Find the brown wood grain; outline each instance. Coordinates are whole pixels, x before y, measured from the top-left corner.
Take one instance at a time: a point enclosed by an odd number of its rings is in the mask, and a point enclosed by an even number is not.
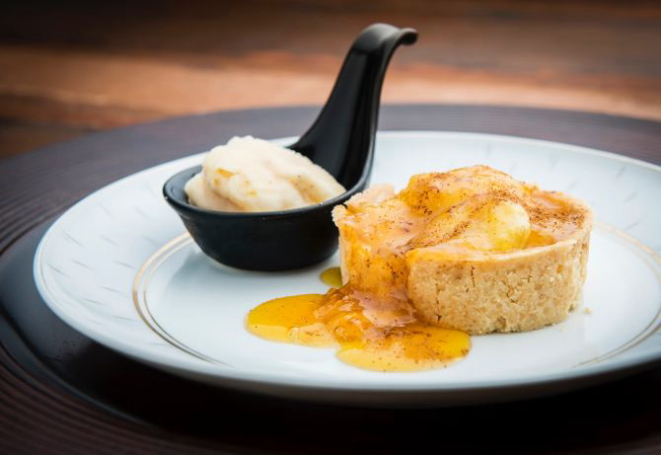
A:
[[[340,0],[293,0],[197,1],[91,2],[75,1],[53,2],[29,0],[8,5],[0,16],[0,120],[0,157],[86,131],[109,128],[172,116],[260,106],[278,106],[323,103],[347,49],[355,35],[369,23],[381,21],[419,29],[420,42],[397,53],[384,87],[384,102],[462,103],[528,106],[580,110],[661,120],[661,3],[654,1],[542,1],[490,0],[474,1],[388,0],[379,2]]]

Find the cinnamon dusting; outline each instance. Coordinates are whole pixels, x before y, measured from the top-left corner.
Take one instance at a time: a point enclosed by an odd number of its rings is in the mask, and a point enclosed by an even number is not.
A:
[[[364,368],[382,371],[407,371],[443,367],[467,354],[471,344],[468,334],[425,322],[408,299],[407,280],[409,275],[408,258],[419,250],[440,249],[452,255],[474,252],[497,254],[553,244],[569,236],[584,222],[585,214],[578,206],[568,206],[553,194],[519,182],[504,173],[485,166],[476,166],[443,173],[420,174],[412,177],[407,188],[395,195],[390,187],[375,187],[355,197],[344,206],[336,207],[332,215],[342,234],[343,278],[346,284],[325,294],[283,298],[261,304],[249,315],[248,326],[254,333],[269,339],[316,346],[339,346],[338,357],[348,363]],[[283,318],[282,310],[296,314]]]

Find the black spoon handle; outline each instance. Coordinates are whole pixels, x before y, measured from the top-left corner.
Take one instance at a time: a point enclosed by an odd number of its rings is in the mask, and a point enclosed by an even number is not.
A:
[[[363,30],[353,44],[348,53],[330,96],[318,117],[308,131],[290,148],[308,157],[331,173],[346,188],[351,188],[360,180],[368,178],[371,171],[382,84],[388,64],[396,48],[401,44],[412,45],[417,39],[417,32],[409,28],[400,29],[386,24],[374,24]]]

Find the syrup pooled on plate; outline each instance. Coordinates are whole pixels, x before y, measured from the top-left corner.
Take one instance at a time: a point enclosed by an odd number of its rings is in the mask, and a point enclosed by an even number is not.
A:
[[[418,174],[412,177],[407,187],[397,194],[391,186],[375,186],[355,196],[344,205],[333,209],[334,222],[339,227],[342,268],[323,271],[320,278],[332,288],[327,293],[280,298],[262,304],[248,315],[248,328],[253,333],[267,339],[313,346],[338,346],[338,358],[349,364],[375,371],[414,371],[441,367],[465,356],[471,347],[469,334],[530,330],[563,320],[579,297],[584,275],[589,230],[581,230],[590,211],[578,201],[515,180],[507,174],[485,166],[474,166],[441,173]],[[576,232],[582,236],[579,242],[558,249],[546,248],[567,239],[567,245]]]
[[[338,288],[342,287],[342,280],[341,271],[340,267],[332,267],[325,270],[320,274],[320,278],[323,283],[333,288]]]
[[[431,326],[418,320],[412,307],[408,302],[396,299],[386,302],[374,298],[348,285],[337,289],[332,289],[326,294],[308,294],[274,299],[260,305],[249,313],[247,320],[248,330],[265,339],[317,347],[338,347],[338,358],[347,363],[364,369],[380,371],[413,371],[443,367],[467,354],[470,348],[470,337],[464,332]],[[321,274],[322,281],[330,285],[342,285],[338,268],[332,268]]]

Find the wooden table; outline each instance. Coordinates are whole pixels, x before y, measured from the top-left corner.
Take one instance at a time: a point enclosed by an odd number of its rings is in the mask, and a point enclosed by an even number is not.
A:
[[[343,57],[354,36],[367,24],[380,21],[419,29],[420,42],[397,53],[383,90],[385,102],[463,103],[513,105],[573,109],[661,120],[661,3],[653,0],[632,0],[625,2],[518,0],[384,0],[376,3],[358,0],[299,0],[185,1],[104,2],[27,0],[4,5],[0,20],[0,156],[6,156],[89,132],[167,117],[249,107],[321,104],[329,91]]]

